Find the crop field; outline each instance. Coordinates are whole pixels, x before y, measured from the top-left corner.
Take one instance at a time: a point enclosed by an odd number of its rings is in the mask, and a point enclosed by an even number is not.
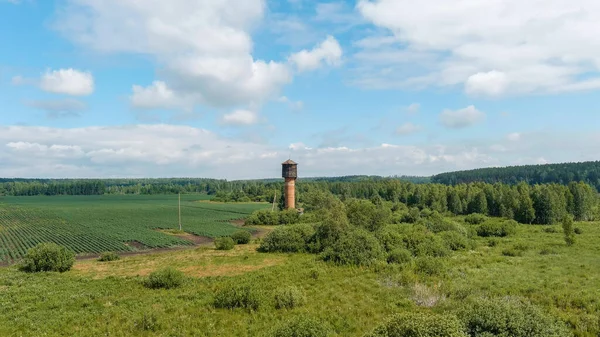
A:
[[[107,195],[103,196],[4,197],[0,199],[0,263],[20,259],[28,249],[42,242],[54,242],[67,247],[80,254],[108,251],[128,251],[137,249],[132,243],[138,247],[159,248],[194,244],[180,237],[159,232],[157,229],[178,229],[178,208],[177,195],[154,195],[150,196],[130,195],[119,196]],[[183,231],[197,235],[215,237],[231,234],[237,229],[230,221],[243,218],[255,210],[267,207],[263,203],[229,203],[225,204],[208,202],[206,195],[182,195],[181,210]]]

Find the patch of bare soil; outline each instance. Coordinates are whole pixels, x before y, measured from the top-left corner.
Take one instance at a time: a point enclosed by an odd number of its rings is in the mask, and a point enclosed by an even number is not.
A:
[[[137,241],[130,241],[123,243],[127,246],[132,247],[138,250],[147,250],[150,248]]]

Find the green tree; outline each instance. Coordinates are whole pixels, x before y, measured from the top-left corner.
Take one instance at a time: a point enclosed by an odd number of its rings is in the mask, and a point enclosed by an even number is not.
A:
[[[575,241],[574,223],[573,218],[571,215],[567,215],[563,218],[562,225],[563,231],[565,239],[566,245],[570,246],[574,245]]]

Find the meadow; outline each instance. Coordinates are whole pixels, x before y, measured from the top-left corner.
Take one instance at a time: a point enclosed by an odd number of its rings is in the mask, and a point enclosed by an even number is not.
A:
[[[0,262],[15,261],[22,257],[28,249],[41,242],[54,242],[69,248],[79,254],[95,254],[106,251],[130,251],[139,249],[194,245],[188,238],[157,231],[161,229],[178,229],[178,195],[103,195],[101,196],[62,196],[0,197]],[[255,210],[268,207],[263,203],[242,203],[230,204],[210,202],[208,195],[194,194],[183,194],[181,204],[182,227],[185,232],[200,236],[213,237],[229,235],[238,229],[230,221],[244,218]]]
[[[575,246],[567,247],[560,232],[547,231],[548,226],[519,225],[515,235],[496,239],[491,246],[489,238],[476,238],[476,247],[441,259],[444,268],[428,274],[409,264],[403,267],[378,265],[369,267],[341,266],[324,262],[313,254],[259,253],[256,249],[259,244],[241,245],[230,251],[219,251],[206,247],[125,257],[118,261],[101,263],[95,260],[78,261],[70,272],[26,274],[12,267],[0,268],[0,336],[265,336],[274,328],[298,317],[310,317],[324,321],[331,329],[331,336],[362,336],[386,320],[389,315],[406,312],[431,314],[453,312],[476,298],[520,298],[531,302],[565,323],[576,336],[597,336],[600,332],[600,247],[596,244],[600,238],[600,223],[576,223],[582,231]],[[265,300],[258,310],[215,308],[213,304],[216,292],[231,284],[253,284],[261,293]],[[170,265],[186,274],[186,280],[180,288],[154,290],[143,287],[142,281],[150,272]],[[307,297],[304,305],[288,309],[275,309],[274,296],[279,289],[291,286],[298,288]],[[518,246],[525,247],[519,256],[507,256],[504,252]]]

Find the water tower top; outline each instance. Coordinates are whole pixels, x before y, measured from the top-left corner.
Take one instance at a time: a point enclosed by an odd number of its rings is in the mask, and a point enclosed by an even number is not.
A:
[[[299,165],[290,159],[282,163],[282,177],[285,178],[297,178],[297,165]]]

